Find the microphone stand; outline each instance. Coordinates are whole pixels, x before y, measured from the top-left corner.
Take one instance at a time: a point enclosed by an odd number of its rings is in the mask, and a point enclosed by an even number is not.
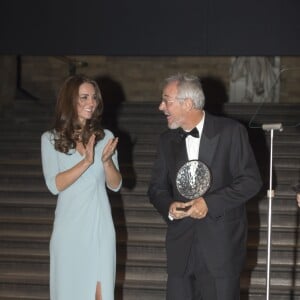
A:
[[[268,200],[269,198],[268,215],[268,229],[267,250],[267,258],[266,291],[266,300],[269,300],[270,292],[270,271],[271,253],[271,249],[272,243],[271,239],[272,229],[272,200],[275,194],[273,189],[272,188],[272,182],[273,174],[272,176],[273,168],[273,144],[274,130],[278,130],[281,131],[283,130],[282,125],[281,123],[277,123],[275,124],[264,124],[262,125],[262,129],[266,131],[270,131],[270,162],[269,181]]]

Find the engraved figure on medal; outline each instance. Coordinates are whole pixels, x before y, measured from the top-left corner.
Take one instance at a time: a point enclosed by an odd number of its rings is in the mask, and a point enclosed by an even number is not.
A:
[[[198,160],[190,160],[183,165],[179,170],[177,174],[176,181],[176,185],[178,190],[181,195],[188,199],[193,199],[198,198],[204,195],[209,188],[211,184],[211,173],[209,169],[206,164]]]

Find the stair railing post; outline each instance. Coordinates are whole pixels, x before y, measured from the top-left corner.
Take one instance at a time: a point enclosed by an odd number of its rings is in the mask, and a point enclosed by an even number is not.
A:
[[[281,131],[283,130],[282,125],[281,123],[277,124],[265,124],[262,126],[263,130],[268,131],[270,131],[270,162],[269,179],[268,200],[269,198],[268,205],[268,225],[267,246],[267,261],[266,282],[266,300],[270,300],[270,275],[271,261],[272,239],[271,240],[272,232],[272,200],[275,195],[272,185],[273,173],[273,146],[274,130],[278,130]]]

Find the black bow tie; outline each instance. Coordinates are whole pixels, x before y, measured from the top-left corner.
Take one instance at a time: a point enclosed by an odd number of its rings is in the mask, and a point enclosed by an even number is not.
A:
[[[189,135],[190,135],[196,138],[199,138],[199,133],[197,128],[196,127],[192,129],[192,130],[188,132],[184,131],[181,127],[180,134],[181,138],[183,139],[187,137]]]

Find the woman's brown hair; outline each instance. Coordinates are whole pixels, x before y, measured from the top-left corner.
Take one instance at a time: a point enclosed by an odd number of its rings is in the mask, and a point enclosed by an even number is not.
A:
[[[54,133],[55,149],[64,153],[68,153],[70,149],[75,149],[76,145],[76,142],[82,142],[85,147],[91,135],[95,134],[96,137],[95,142],[97,142],[104,137],[104,131],[101,124],[101,120],[103,109],[103,99],[98,84],[93,80],[83,75],[74,75],[67,78],[60,89],[57,99],[55,111],[54,128]],[[95,90],[97,102],[98,104],[90,120],[86,120],[84,127],[78,120],[77,107],[79,96],[79,87],[84,83],[92,84]]]

